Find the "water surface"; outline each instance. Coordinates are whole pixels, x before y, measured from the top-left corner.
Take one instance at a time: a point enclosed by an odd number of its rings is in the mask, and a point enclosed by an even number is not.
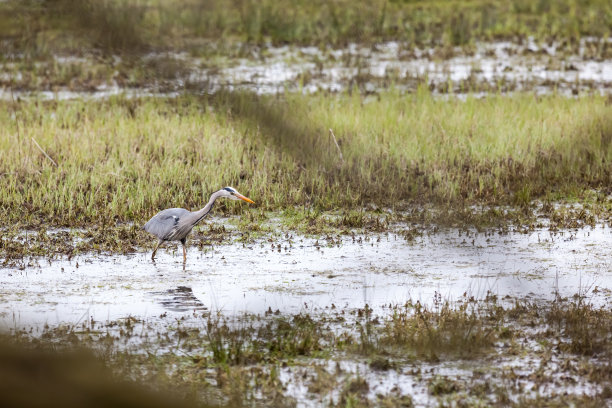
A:
[[[186,266],[182,265],[182,252],[174,246],[160,250],[155,264],[151,261],[149,252],[126,255],[86,255],[53,261],[36,260],[24,269],[0,269],[0,320],[4,328],[29,327],[41,328],[45,325],[74,324],[85,319],[105,321],[129,316],[152,320],[164,313],[179,317],[196,311],[221,313],[225,315],[260,314],[270,310],[289,315],[303,311],[322,312],[331,308],[362,308],[366,303],[377,313],[384,313],[384,307],[411,301],[431,302],[436,293],[449,300],[456,300],[466,295],[481,299],[489,295],[536,300],[553,299],[556,294],[567,296],[586,294],[592,303],[604,305],[612,299],[612,230],[608,227],[598,227],[554,233],[541,229],[528,234],[468,233],[454,230],[424,235],[411,242],[392,234],[320,239],[295,236],[276,239],[264,239],[253,244],[239,243],[206,248],[202,251],[190,247]]]

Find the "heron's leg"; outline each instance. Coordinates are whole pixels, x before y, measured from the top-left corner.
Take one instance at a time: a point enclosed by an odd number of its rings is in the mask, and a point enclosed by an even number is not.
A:
[[[186,262],[186,241],[184,238],[181,242],[183,250],[183,258],[185,264]]]
[[[162,241],[160,240],[159,240],[156,245],[152,254],[151,258],[154,262],[155,258],[156,252],[158,249]]]

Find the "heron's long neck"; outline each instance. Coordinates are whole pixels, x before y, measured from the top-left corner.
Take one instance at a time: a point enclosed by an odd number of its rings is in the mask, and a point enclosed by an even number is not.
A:
[[[194,225],[198,223],[202,219],[211,211],[216,200],[220,195],[222,191],[218,191],[214,193],[213,193],[210,198],[207,204],[201,209],[192,213],[194,215],[195,219]]]

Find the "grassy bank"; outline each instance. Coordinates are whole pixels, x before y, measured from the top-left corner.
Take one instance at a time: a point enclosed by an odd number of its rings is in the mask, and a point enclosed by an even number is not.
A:
[[[201,40],[224,39],[221,44],[236,41],[251,44],[273,43],[284,44],[342,45],[351,42],[373,42],[389,40],[407,41],[419,46],[466,45],[478,40],[510,39],[524,40],[531,36],[540,41],[559,40],[574,49],[583,37],[607,38],[612,31],[612,5],[607,0],[547,0],[536,2],[520,0],[437,1],[433,2],[376,0],[369,1],[237,0],[230,3],[216,0],[195,0],[179,2],[175,0],[156,0],[140,1],[118,0],[94,1],[49,0],[45,1],[9,1],[0,3],[0,37],[9,40],[3,44],[7,51],[24,51],[34,57],[56,52],[95,49],[115,52],[148,50],[156,48],[188,49],[196,53],[203,52]],[[598,47],[609,48],[605,41],[598,42]]]
[[[370,206],[404,209],[427,205],[462,208],[474,204],[529,206],[530,200],[582,199],[609,207],[612,153],[612,110],[604,97],[593,96],[571,99],[559,96],[537,97],[529,95],[446,101],[433,98],[424,90],[406,97],[390,91],[372,100],[359,95],[258,97],[248,94],[219,94],[208,97],[183,96],[175,99],[135,99],[113,98],[103,101],[2,102],[0,138],[0,215],[6,224],[25,226],[50,225],[65,226],[108,225],[117,222],[142,222],[160,209],[177,206],[195,209],[205,204],[210,193],[228,184],[257,201],[257,212],[301,208],[309,212],[339,209],[358,210]],[[226,201],[218,206],[223,214],[242,213],[246,208]]]

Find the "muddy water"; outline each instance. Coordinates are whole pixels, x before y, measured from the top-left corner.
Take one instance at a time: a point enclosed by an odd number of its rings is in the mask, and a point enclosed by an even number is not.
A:
[[[3,329],[30,328],[41,329],[44,325],[75,324],[84,320],[106,321],[130,316],[154,321],[161,314],[178,317],[190,315],[194,312],[220,312],[226,315],[239,315],[245,312],[260,314],[270,310],[283,313],[324,312],[332,308],[360,308],[367,304],[378,313],[384,313],[383,306],[411,301],[431,302],[436,293],[447,299],[458,299],[465,294],[479,299],[491,294],[536,300],[553,298],[556,291],[564,296],[585,293],[594,304],[606,304],[612,300],[612,231],[609,227],[598,227],[554,234],[543,230],[525,234],[480,234],[451,231],[421,236],[412,243],[390,234],[344,238],[331,242],[296,236],[244,245],[239,243],[200,250],[190,247],[187,263],[183,269],[181,251],[172,246],[159,251],[157,261],[152,263],[147,253],[119,256],[82,255],[71,260],[35,261],[23,270],[0,268],[0,323]]]

